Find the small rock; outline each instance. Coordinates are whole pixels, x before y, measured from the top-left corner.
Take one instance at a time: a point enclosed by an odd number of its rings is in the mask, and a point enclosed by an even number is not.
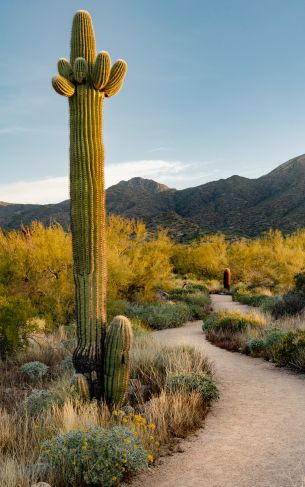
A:
[[[51,487],[50,484],[44,482],[40,482],[38,483],[32,484],[32,486],[30,487]]]

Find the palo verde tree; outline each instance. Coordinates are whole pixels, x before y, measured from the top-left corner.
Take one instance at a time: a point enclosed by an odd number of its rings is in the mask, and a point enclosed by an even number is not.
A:
[[[81,10],[75,14],[72,25],[70,62],[66,59],[59,59],[58,64],[59,75],[52,79],[53,88],[61,95],[68,97],[70,113],[70,184],[72,240],[76,299],[77,346],[73,356],[73,363],[78,374],[82,374],[88,382],[91,397],[106,398],[109,405],[114,403],[113,398],[119,398],[121,403],[126,393],[127,384],[126,375],[126,357],[130,344],[131,326],[129,320],[117,320],[107,329],[106,305],[107,289],[105,200],[104,179],[104,149],[102,137],[102,116],[104,99],[115,95],[121,88],[127,68],[126,62],[120,59],[111,67],[110,55],[104,51],[96,54],[95,38],[91,18],[88,12]],[[105,378],[105,370],[113,375],[111,382],[112,386],[105,391],[106,386],[110,381],[109,377]],[[124,361],[122,374],[119,357]],[[119,393],[115,391],[116,387],[120,389]]]

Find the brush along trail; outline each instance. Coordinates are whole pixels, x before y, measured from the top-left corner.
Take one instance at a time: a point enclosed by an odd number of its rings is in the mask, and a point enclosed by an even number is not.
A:
[[[132,487],[300,487],[305,485],[305,376],[281,369],[268,362],[218,348],[205,340],[201,327],[202,322],[198,321],[187,324],[181,328],[159,331],[154,334],[163,343],[171,345],[186,343],[197,347],[215,363],[215,377],[221,392],[220,400],[212,408],[206,419],[205,426],[193,436],[181,442],[181,452],[162,459],[162,463],[143,473],[133,481]],[[212,302],[215,310],[240,310],[247,313],[252,308],[237,303],[233,303],[230,296],[212,295]]]

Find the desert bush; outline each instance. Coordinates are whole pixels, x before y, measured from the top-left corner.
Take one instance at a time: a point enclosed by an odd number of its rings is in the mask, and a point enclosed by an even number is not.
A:
[[[294,284],[295,290],[299,293],[303,295],[305,295],[305,272],[303,269],[301,272],[297,273],[294,277]]]
[[[213,328],[216,324],[218,320],[218,316],[217,313],[212,313],[203,321],[202,326],[202,330],[204,331],[208,331]]]
[[[0,231],[0,287],[1,291],[0,314],[0,336],[2,343],[6,338],[2,331],[2,322],[7,323],[5,327],[8,331],[9,337],[18,335],[15,331],[22,326],[31,318],[38,317],[43,318],[48,329],[73,322],[74,316],[74,289],[72,271],[71,235],[56,224],[46,229],[41,223],[33,223],[26,233],[13,231],[6,234]],[[111,304],[114,300],[123,299],[144,301],[154,301],[157,288],[168,288],[173,266],[170,264],[171,243],[164,231],[153,237],[149,235],[144,224],[116,216],[110,216],[107,223],[108,245],[107,259],[109,280],[108,293],[110,317],[111,318]]]
[[[268,359],[273,359],[273,349],[282,339],[286,332],[282,329],[275,327],[270,327],[272,328],[267,328],[260,330],[260,336],[252,336],[248,341],[248,346],[251,354],[255,355],[260,354]]]
[[[208,403],[217,400],[219,397],[219,392],[217,387],[215,383],[211,377],[202,373],[197,374],[189,374],[169,375],[166,380],[166,384],[165,385],[168,390],[172,392],[178,392],[185,391],[189,393],[191,392],[195,392],[199,393],[204,401]]]
[[[247,343],[251,353],[255,355],[256,354],[262,352],[264,349],[265,351],[265,341],[261,338],[255,337],[253,337],[248,340],[248,343]]]
[[[125,310],[127,316],[131,318],[136,318],[153,329],[160,330],[160,329],[177,327],[182,325],[192,317],[188,306],[183,303],[176,303],[178,304],[161,302],[154,304],[128,304]]]
[[[276,327],[272,327],[264,330],[264,334],[265,348],[270,349],[281,341],[282,338],[285,334],[285,330]]]
[[[182,275],[192,274],[198,279],[222,279],[223,270],[227,265],[227,244],[223,235],[214,235],[205,237],[199,242],[193,242],[187,245],[174,245],[171,258],[175,272]]]
[[[153,336],[145,331],[135,336],[131,359],[131,367],[130,396],[133,400],[132,405],[125,408],[116,415],[110,413],[105,404],[94,401],[85,401],[79,398],[71,386],[71,373],[49,376],[57,378],[48,383],[49,389],[45,391],[34,391],[22,404],[22,398],[25,392],[20,371],[20,365],[26,356],[23,352],[22,358],[16,357],[17,361],[12,370],[13,360],[4,362],[1,376],[11,373],[9,381],[0,381],[0,388],[10,386],[10,392],[6,410],[0,410],[0,485],[6,487],[29,487],[43,477],[42,468],[46,464],[39,457],[41,444],[46,440],[51,441],[69,433],[94,427],[110,431],[115,427],[127,427],[138,441],[148,460],[157,457],[160,445],[164,453],[174,437],[185,437],[202,423],[208,411],[210,403],[197,392],[189,392],[185,390],[178,392],[170,392],[165,385],[168,376],[205,374],[211,376],[213,371],[211,364],[196,348],[184,345],[169,347],[155,340]],[[48,348],[52,342],[54,347],[67,352],[62,343],[67,337],[65,329],[58,329],[48,336]],[[68,485],[66,473],[56,469],[53,478],[51,471],[44,477],[50,484],[60,487]],[[138,396],[134,392],[135,384],[141,392]],[[149,392],[148,398],[144,401],[145,394],[144,389]],[[51,366],[51,370],[56,370],[56,361]],[[86,455],[86,448],[79,454]],[[45,342],[40,336],[38,341]],[[34,353],[29,349],[26,354]],[[122,475],[130,473],[126,470]],[[95,465],[91,460],[91,467]]]
[[[257,333],[262,331],[269,321],[264,315],[258,312],[254,311],[247,314],[243,314],[238,311],[229,312],[225,311],[211,314],[203,323],[202,329],[205,333],[208,340],[220,347],[233,351],[240,351],[244,353],[249,353],[249,342],[253,337],[253,332]]]
[[[274,302],[273,306],[271,308],[271,312],[275,319],[277,319],[283,316],[290,315],[294,315],[300,313],[304,310],[305,306],[305,299],[304,295],[298,292],[292,292],[282,296],[281,298]]]
[[[208,295],[208,289],[205,285],[198,283],[188,282],[188,283],[183,286],[184,287],[179,287],[172,289],[168,292],[170,299],[177,300],[185,300],[195,294],[195,296],[199,299],[200,297],[204,297],[204,295]]]
[[[60,399],[54,394],[49,390],[42,389],[40,390],[35,390],[25,399],[24,404],[26,410],[31,416],[35,417],[39,415],[53,405],[53,404],[60,403]]]
[[[21,372],[27,377],[30,379],[38,379],[43,377],[47,374],[49,367],[45,364],[41,362],[37,361],[32,361],[34,362],[28,362],[23,364],[20,368]]]
[[[305,356],[305,330],[297,330],[295,331],[290,331],[281,337],[280,341],[273,346],[273,350],[272,355],[275,363],[280,366],[284,366],[297,367],[305,371],[305,364],[300,358]]]
[[[272,296],[270,290],[266,288],[256,288],[252,289],[248,288],[238,288],[233,291],[233,301],[237,301],[250,306],[256,307],[260,307],[267,311],[270,306],[272,307],[274,303],[277,299],[277,297]]]
[[[0,297],[0,358],[4,359],[8,355],[17,351],[26,346],[28,336],[35,330],[35,323],[29,320],[35,316],[35,311],[29,299],[25,297]]]
[[[189,283],[184,286],[179,288],[175,288],[171,290],[168,294],[170,299],[187,304],[189,309],[190,319],[195,320],[204,320],[209,313],[211,309],[211,304],[207,288],[203,285],[199,283]]]
[[[181,374],[201,374],[212,375],[213,371],[212,365],[206,357],[198,350],[192,346],[184,345],[169,346],[163,345],[148,334],[136,339],[131,352],[131,378],[138,380],[142,384],[149,387],[149,390],[153,393],[159,393],[165,386],[167,376]]]
[[[208,280],[222,280],[222,272],[225,267],[230,267],[235,282],[243,282],[245,286],[262,287],[275,290],[280,294],[293,288],[295,274],[301,272],[305,265],[305,230],[300,230],[291,235],[283,236],[280,231],[270,231],[261,236],[254,239],[240,238],[230,242],[221,235],[214,235],[199,242],[193,242],[188,245],[177,245],[173,247],[172,259],[174,271],[183,275],[193,274],[198,279],[205,279],[211,290],[212,286],[208,284]],[[216,289],[220,289],[215,282]]]
[[[89,428],[79,429],[54,438],[43,443],[40,461],[47,464],[48,471],[54,475],[56,479],[60,478],[56,485],[66,486],[67,484],[80,485],[101,485],[108,487],[116,485],[126,474],[135,473],[148,467],[147,455],[136,436],[126,428],[119,425],[108,430],[95,426],[90,426]]]
[[[133,300],[144,302],[154,300],[157,288],[165,289],[169,288],[169,282],[172,272],[172,266],[170,262],[172,243],[164,231],[160,231],[155,237],[150,237],[144,224],[140,222],[113,215],[108,218],[107,231],[108,250],[107,254],[108,264],[108,295],[110,300],[121,299]]]
[[[268,314],[272,315],[273,311],[276,307],[281,301],[282,300],[282,296],[280,295],[274,295],[276,296],[266,297],[264,298],[259,305],[260,308],[262,312]]]
[[[22,232],[13,231],[6,234],[0,232],[0,281],[5,287],[7,295],[20,296],[28,296],[32,306],[35,310],[34,316],[42,316],[49,326],[69,322],[73,317],[74,298],[73,293],[72,268],[71,239],[70,235],[65,233],[61,227],[56,225],[45,229],[42,224],[35,222],[25,236]]]
[[[125,315],[125,311],[128,304],[128,300],[119,299],[115,299],[113,300],[108,300],[107,305],[107,313],[108,321],[111,322],[114,317],[120,315]]]
[[[215,313],[206,320],[203,324],[203,330],[209,330],[213,328],[214,331],[220,331],[228,333],[236,333],[241,332],[249,328],[258,328],[266,325],[266,318],[262,315],[258,313],[252,312],[247,314],[243,314],[238,311],[224,311],[217,313]]]
[[[73,372],[74,370],[72,356],[70,355],[66,357],[58,364],[58,368],[63,372]]]
[[[226,349],[230,351],[236,351],[248,354],[249,352],[248,342],[250,337],[250,329],[246,329],[240,332],[236,332],[234,333],[217,329],[211,328],[205,332],[207,340],[221,348]]]

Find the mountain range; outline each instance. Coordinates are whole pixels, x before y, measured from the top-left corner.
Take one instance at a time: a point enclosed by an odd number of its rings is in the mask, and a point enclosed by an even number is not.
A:
[[[255,236],[271,228],[280,229],[286,234],[305,226],[305,154],[288,161],[267,174],[256,179],[234,176],[187,189],[177,190],[151,180],[137,177],[127,181],[122,181],[107,189],[107,212],[143,220],[152,233],[159,227],[166,228],[176,241],[189,241],[207,233],[223,232],[230,236]],[[69,211],[69,199],[60,203],[43,205],[15,204],[0,202],[0,226],[5,230],[18,229],[22,224],[28,225],[34,220],[38,220],[47,225],[56,221],[68,230],[70,222]]]

